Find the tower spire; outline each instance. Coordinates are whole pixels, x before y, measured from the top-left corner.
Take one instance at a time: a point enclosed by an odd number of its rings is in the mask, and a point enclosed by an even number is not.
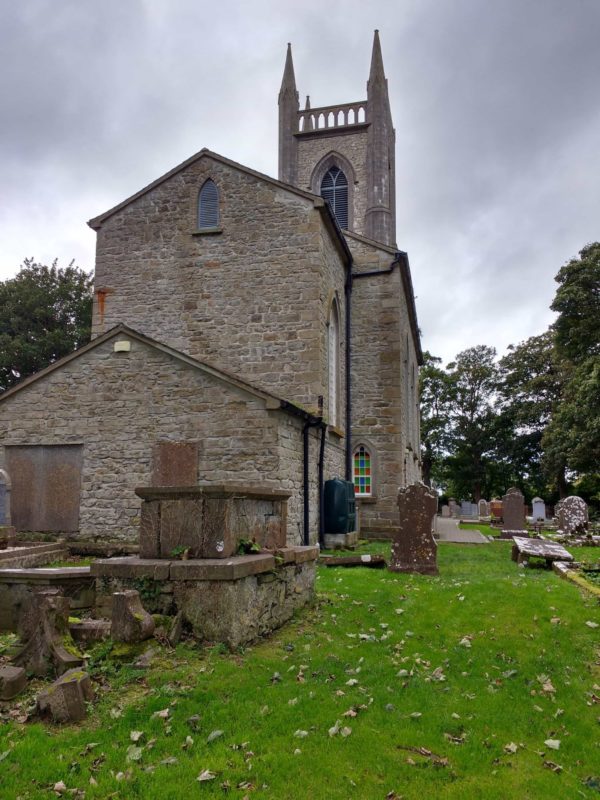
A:
[[[278,99],[279,109],[279,179],[290,184],[296,184],[297,160],[297,142],[294,135],[298,130],[299,96],[296,86],[292,56],[291,44],[288,43],[285,63],[282,81]]]
[[[285,92],[297,93],[294,70],[291,47],[291,43],[288,43],[287,48],[287,52],[282,81],[279,95],[282,96]]]
[[[395,244],[395,136],[390,108],[387,81],[385,75],[379,33],[376,29],[374,34],[370,72],[367,84],[367,120],[370,124],[367,135],[367,207],[365,219],[366,236],[386,244]]]
[[[384,81],[386,80],[384,71],[383,60],[379,35],[377,28],[374,33],[371,62],[368,86],[374,84],[379,81]]]

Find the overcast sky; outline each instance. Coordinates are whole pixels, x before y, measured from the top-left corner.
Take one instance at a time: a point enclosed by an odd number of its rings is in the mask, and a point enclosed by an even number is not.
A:
[[[0,279],[14,275],[25,257],[93,268],[95,236],[86,223],[205,146],[270,175],[277,176],[277,98],[288,40],[292,42],[298,92],[315,106],[365,99],[373,29],[379,28],[397,138],[398,246],[409,253],[424,348],[450,361],[461,349],[481,343],[495,346],[499,351],[547,328],[558,268],[589,242],[600,238],[600,0],[347,0],[343,2],[263,0],[207,2],[203,0],[4,0],[0,6],[0,106]]]

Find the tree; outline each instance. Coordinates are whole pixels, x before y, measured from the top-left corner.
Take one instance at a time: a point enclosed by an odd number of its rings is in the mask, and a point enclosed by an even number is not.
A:
[[[582,249],[577,258],[570,261],[560,269],[555,279],[559,285],[551,308],[559,314],[553,326],[556,350],[562,359],[564,378],[562,394],[543,437],[544,457],[548,469],[569,471],[573,479],[589,473],[598,474],[600,459],[600,243],[593,243]],[[561,487],[562,493],[566,492],[566,485]]]
[[[559,353],[577,365],[590,358],[600,356],[600,243],[596,242],[587,246],[580,251],[579,258],[572,259],[560,269],[555,279],[559,286],[551,308],[559,314],[553,327],[556,337],[556,345]]]
[[[447,373],[440,367],[441,359],[425,352],[423,356],[424,363],[419,372],[419,385],[421,416],[421,454],[423,478],[424,482],[429,485],[440,477],[440,472],[449,442],[448,415],[449,415],[450,383]]]
[[[553,331],[549,330],[540,335],[534,336],[515,346],[509,346],[507,354],[499,361],[499,377],[496,407],[498,414],[495,425],[495,436],[498,462],[505,465],[506,472],[505,485],[512,484],[520,485],[526,494],[547,494],[545,475],[542,466],[542,437],[560,400],[564,379],[564,366],[555,349]],[[553,476],[559,484],[564,476],[564,466],[554,465]]]
[[[50,267],[37,263],[32,259],[26,259],[18,274],[13,278],[0,283],[0,392],[81,346],[90,340],[92,307],[92,276],[71,264],[65,268],[59,268],[56,259]]]
[[[459,496],[472,496],[476,503],[490,489],[493,466],[492,453],[494,444],[493,429],[494,414],[493,402],[497,379],[496,350],[490,346],[478,345],[459,353],[455,361],[448,365],[449,392],[450,440],[451,455],[446,459],[446,471],[451,476],[450,489]]]

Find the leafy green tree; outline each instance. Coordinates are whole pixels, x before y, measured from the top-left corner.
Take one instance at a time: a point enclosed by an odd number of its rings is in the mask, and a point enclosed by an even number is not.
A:
[[[556,335],[556,346],[560,354],[577,365],[591,358],[600,356],[600,243],[596,242],[587,246],[580,251],[579,258],[572,259],[560,269],[555,279],[559,286],[551,308],[559,314],[553,327]]]
[[[34,373],[86,343],[90,339],[92,308],[92,277],[72,264],[65,268],[58,267],[56,259],[50,267],[37,263],[32,259],[26,259],[18,274],[13,278],[0,283],[0,392],[5,390],[24,378]]]
[[[421,409],[421,453],[423,480],[429,486],[433,480],[438,481],[441,477],[444,459],[447,454],[450,433],[448,424],[450,393],[450,381],[446,372],[439,366],[442,360],[428,352],[423,353],[424,363],[419,372],[419,385]]]
[[[470,496],[477,502],[489,490],[493,468],[493,457],[494,439],[493,426],[495,415],[493,407],[494,393],[497,381],[496,349],[485,345],[477,345],[458,354],[455,361],[448,365],[449,395],[448,405],[450,424],[449,436],[451,455],[446,459],[445,466],[450,490],[458,496]]]
[[[547,468],[556,474],[559,470],[573,479],[581,479],[586,473],[599,474],[600,454],[600,243],[596,242],[580,250],[579,257],[571,260],[559,270],[556,280],[559,285],[551,308],[559,314],[553,326],[556,351],[562,360],[564,375],[562,394],[543,436],[544,457]],[[566,479],[559,488],[563,497],[567,490]]]
[[[497,389],[495,432],[497,461],[504,474],[504,489],[509,485],[519,485],[527,495],[541,494],[548,497],[547,480],[542,465],[542,437],[560,400],[564,378],[564,367],[555,349],[553,332],[549,330],[540,335],[534,336],[515,346],[509,346],[507,354],[499,361],[499,379]],[[565,471],[559,465],[553,475],[559,482]]]

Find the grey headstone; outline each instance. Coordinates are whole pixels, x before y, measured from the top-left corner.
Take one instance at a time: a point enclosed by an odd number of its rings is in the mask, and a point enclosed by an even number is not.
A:
[[[398,489],[399,527],[394,531],[391,549],[391,562],[389,567],[390,571],[428,574],[438,574],[437,561],[437,546],[431,529],[438,502],[437,495],[421,483]]]
[[[503,529],[513,531],[525,529],[525,512],[524,497],[518,488],[511,487],[503,497],[502,502]]]
[[[575,496],[569,496],[560,502],[558,506],[558,525],[560,530],[567,535],[582,534],[586,534],[589,522],[588,509],[587,505],[581,497]]]

